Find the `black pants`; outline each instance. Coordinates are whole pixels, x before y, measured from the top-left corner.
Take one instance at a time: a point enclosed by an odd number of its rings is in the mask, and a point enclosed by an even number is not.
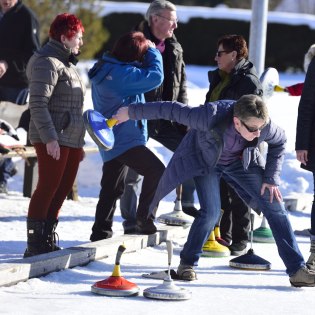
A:
[[[250,209],[236,193],[233,188],[228,185],[222,178],[220,184],[221,207],[224,211],[223,215],[221,219],[220,226],[221,237],[225,240],[230,242],[237,243],[241,242],[246,244],[248,240],[248,235],[250,227]]]
[[[183,126],[164,120],[148,120],[148,133],[149,137],[157,141],[171,151],[174,152],[177,148],[184,137],[185,133],[183,129],[178,129],[183,127]]]
[[[112,236],[112,230],[113,218],[116,206],[116,202],[124,192],[124,183],[128,168],[129,166],[143,176],[143,183],[136,215],[137,219],[147,219],[150,204],[154,196],[157,186],[165,168],[164,164],[145,146],[138,146],[127,151],[114,159],[104,163],[103,166],[103,173],[101,181],[101,188],[99,196],[99,200],[96,208],[95,221],[92,230],[91,240],[93,241],[108,238]]]
[[[171,151],[174,152],[177,148],[184,137],[185,136],[187,127],[169,121],[163,120],[148,120],[148,133],[149,137],[157,141]],[[126,183],[126,189],[120,200],[120,204],[122,215],[125,220],[124,224],[128,225],[133,215],[137,202],[137,197],[136,192],[140,178],[138,174],[132,170],[129,170],[127,176]],[[182,206],[194,206],[194,192],[195,188],[193,179],[189,179],[183,183],[182,196]]]

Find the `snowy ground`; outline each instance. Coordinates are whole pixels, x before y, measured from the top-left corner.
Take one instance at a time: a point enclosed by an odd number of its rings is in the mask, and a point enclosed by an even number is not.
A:
[[[160,285],[161,281],[141,278],[141,274],[166,269],[167,265],[166,245],[164,244],[132,253],[123,254],[121,262],[122,275],[127,279],[137,284],[141,290],[139,297],[121,298],[112,298],[94,295],[90,290],[91,285],[110,276],[114,266],[114,257],[90,263],[86,266],[49,274],[45,277],[34,279],[9,287],[0,287],[1,314],[42,314],[44,309],[45,314],[83,314],[87,313],[134,314],[205,314],[211,312],[219,312],[223,314],[291,314],[313,314],[315,305],[314,296],[314,288],[306,288],[298,289],[290,286],[283,264],[278,255],[275,244],[264,244],[254,243],[253,247],[257,255],[271,262],[272,266],[270,271],[252,271],[233,269],[229,267],[229,260],[233,257],[219,258],[201,258],[197,268],[198,280],[190,283],[182,282],[175,282],[179,286],[184,287],[192,292],[192,299],[184,302],[165,302],[150,300],[143,297],[142,292],[145,288]],[[61,240],[61,245],[66,247],[87,242],[93,220],[96,198],[81,198],[80,202],[66,201],[58,230]],[[11,258],[20,257],[25,248],[24,227],[25,207],[27,203],[21,196],[12,194],[10,199],[11,209],[18,203],[25,205],[19,214],[8,209],[4,211],[5,217],[0,220],[2,235],[1,246],[2,258]],[[310,221],[309,211],[289,213],[294,228],[300,229],[308,226]],[[179,253],[185,239],[174,239],[174,252],[172,267],[176,268],[179,262]],[[309,242],[308,238],[298,238],[301,251],[308,258]],[[115,217],[115,227],[117,234],[121,233],[121,226],[119,222],[119,211]],[[160,207],[168,212],[172,210],[171,203],[163,203]],[[256,228],[260,225],[260,217],[255,217]]]
[[[13,286],[0,288],[1,314],[42,314],[44,309],[45,314],[88,314],[97,312],[115,314],[192,314],[206,314],[214,311],[223,314],[296,314],[314,314],[314,288],[297,289],[290,286],[283,264],[278,255],[275,244],[266,244],[254,243],[253,247],[257,255],[271,262],[272,266],[270,271],[251,271],[229,268],[229,260],[234,257],[218,258],[201,258],[197,268],[198,280],[190,283],[184,282],[176,282],[177,285],[192,291],[192,299],[184,302],[165,302],[150,300],[143,297],[142,292],[145,288],[160,285],[161,281],[142,278],[140,274],[167,269],[167,256],[165,242],[158,246],[123,255],[121,262],[122,275],[127,279],[137,284],[141,290],[139,297],[121,298],[112,298],[94,295],[90,290],[91,285],[110,276],[114,266],[114,257],[90,263],[89,265],[59,272],[52,273],[44,277],[23,282]],[[1,260],[4,264],[9,259],[20,258],[25,248],[25,218],[28,200],[13,192],[5,199],[1,199]],[[61,222],[58,231],[62,246],[67,247],[87,242],[93,221],[96,199],[85,197],[78,202],[66,201],[62,211]],[[291,212],[290,217],[294,229],[308,228],[310,220],[309,209],[302,212]],[[172,267],[176,268],[179,262],[179,252],[186,239],[174,239],[174,252]],[[308,238],[299,237],[298,241],[303,254],[308,258],[309,242]],[[118,210],[115,217],[116,236],[122,232]],[[162,202],[161,213],[171,211],[173,206],[171,202]],[[255,217],[255,228],[260,226],[261,218]]]
[[[166,247],[164,243],[158,246],[122,255],[121,267],[123,276],[138,285],[141,290],[139,297],[127,298],[110,298],[92,294],[90,288],[95,282],[110,276],[114,265],[114,257],[91,263],[86,266],[58,272],[9,287],[0,287],[0,314],[82,314],[86,313],[133,314],[206,314],[214,312],[225,314],[314,314],[315,301],[314,296],[315,288],[307,288],[297,289],[290,286],[283,264],[278,255],[275,244],[264,244],[254,243],[255,253],[271,262],[272,266],[270,271],[248,271],[229,268],[229,260],[233,257],[219,258],[201,258],[197,268],[198,280],[190,283],[176,281],[177,285],[187,288],[192,292],[192,299],[184,302],[165,302],[150,300],[143,297],[142,292],[145,288],[159,285],[161,281],[141,278],[142,273],[161,270],[167,267]],[[282,177],[283,181],[281,187],[284,196],[297,195],[302,201],[299,211],[290,212],[290,218],[294,229],[308,228],[310,224],[310,202],[313,189],[311,174],[301,170],[295,159],[294,150],[294,142],[298,97],[290,97],[283,93],[279,93],[270,100],[269,107],[272,119],[285,129],[289,139]],[[98,154],[89,154],[81,164],[78,178],[80,201],[66,201],[61,212],[58,230],[61,247],[68,247],[88,242],[93,221],[99,186],[101,167],[101,161]],[[25,220],[29,199],[22,196],[23,163],[19,161],[19,174],[11,179],[9,195],[0,195],[0,263],[21,258],[25,249]],[[190,104],[195,105],[202,103],[207,89],[206,68],[189,66],[188,77],[191,82],[189,92]],[[166,164],[172,154],[155,142],[150,140],[150,146]],[[161,201],[159,213],[173,211],[174,192]],[[179,252],[186,239],[174,239],[174,253],[172,267],[176,268],[179,262]],[[306,259],[309,254],[309,238],[298,237],[300,248]],[[302,76],[281,75],[282,85],[287,85],[303,80]],[[115,214],[114,230],[116,235],[123,233],[119,209]],[[255,228],[260,226],[261,218],[256,216]],[[87,108],[92,105],[87,101]]]

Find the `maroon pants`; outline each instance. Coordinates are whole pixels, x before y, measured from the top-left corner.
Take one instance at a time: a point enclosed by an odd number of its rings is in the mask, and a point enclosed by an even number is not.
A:
[[[35,190],[31,198],[28,211],[28,218],[34,219],[36,220],[57,219],[59,214],[60,209],[64,201],[71,190],[78,170],[79,164],[83,156],[83,152],[82,148],[60,147],[60,159],[56,160],[47,154],[46,145],[41,143],[38,143],[34,145],[37,154],[39,179]]]

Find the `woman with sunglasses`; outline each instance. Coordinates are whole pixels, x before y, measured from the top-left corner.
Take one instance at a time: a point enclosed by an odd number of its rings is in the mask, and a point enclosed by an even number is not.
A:
[[[128,119],[167,119],[191,127],[175,152],[161,178],[154,197],[150,206],[150,213],[155,215],[155,207],[159,201],[175,188],[179,184],[190,178],[194,179],[201,209],[191,226],[187,239],[180,254],[180,263],[177,270],[178,279],[190,281],[196,279],[196,273],[194,267],[198,265],[203,246],[219,217],[221,208],[219,182],[221,177],[232,186],[247,204],[254,209],[260,209],[266,217],[270,225],[280,255],[293,286],[315,286],[315,273],[306,268],[306,264],[297,244],[283,201],[280,189],[280,176],[287,139],[284,130],[277,126],[269,117],[267,106],[261,98],[255,95],[244,95],[238,101],[228,100],[222,100],[214,102],[208,102],[202,106],[194,107],[177,102],[155,102],[131,104],[127,107],[121,107],[115,116],[119,124],[125,124]],[[265,160],[258,148],[262,142],[266,142],[268,146]],[[236,140],[234,146],[230,147],[231,137]]]
[[[237,100],[242,96],[248,94],[254,94],[262,97],[263,91],[258,75],[254,66],[248,59],[248,49],[245,39],[240,35],[224,35],[217,41],[217,50],[215,58],[218,68],[213,71],[208,71],[208,77],[210,84],[209,90],[206,96],[206,102],[210,102],[224,99]],[[250,227],[250,210],[239,197],[230,186],[227,185],[224,180],[221,180],[221,204],[224,211],[221,219],[220,226],[221,237],[225,241],[224,245],[228,245],[232,255],[237,256],[241,255],[245,253],[248,240],[248,234]],[[232,139],[229,146],[233,146]],[[218,249],[213,248],[214,252]]]

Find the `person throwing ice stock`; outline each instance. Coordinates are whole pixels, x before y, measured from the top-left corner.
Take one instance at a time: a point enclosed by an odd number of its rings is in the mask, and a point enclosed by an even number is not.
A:
[[[177,272],[180,279],[189,281],[197,279],[194,269],[201,255],[203,246],[220,215],[220,177],[232,186],[241,198],[253,209],[259,208],[267,219],[275,239],[279,254],[286,267],[286,272],[292,285],[297,287],[308,286],[315,286],[315,274],[307,269],[305,262],[297,244],[279,188],[280,174],[285,151],[286,137],[284,130],[279,127],[270,120],[266,104],[258,95],[244,95],[238,101],[224,100],[206,103],[202,106],[193,107],[177,102],[159,102],[131,104],[127,107],[120,108],[114,117],[120,124],[130,119],[163,119],[175,121],[190,127],[189,131],[175,152],[160,180],[155,196],[150,207],[150,213],[155,215],[154,211],[156,204],[179,184],[190,178],[194,179],[201,209],[200,215],[195,218],[189,232],[187,240],[180,254],[180,262]],[[259,151],[259,144],[264,141],[268,144],[268,150],[265,161]]]

